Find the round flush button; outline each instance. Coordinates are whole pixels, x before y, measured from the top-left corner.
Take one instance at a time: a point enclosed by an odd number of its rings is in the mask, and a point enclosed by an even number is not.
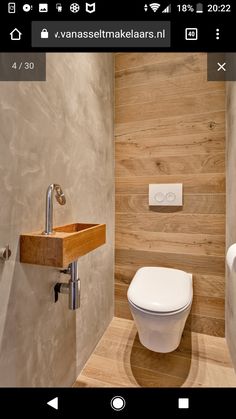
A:
[[[166,198],[168,202],[172,202],[176,199],[176,195],[174,193],[170,192],[166,194]]]
[[[163,202],[165,198],[164,194],[162,192],[158,192],[157,194],[156,192],[155,199],[157,202]]]
[[[112,398],[111,402],[111,406],[114,410],[118,411],[123,410],[126,404],[125,399],[123,397],[119,396],[116,396]]]

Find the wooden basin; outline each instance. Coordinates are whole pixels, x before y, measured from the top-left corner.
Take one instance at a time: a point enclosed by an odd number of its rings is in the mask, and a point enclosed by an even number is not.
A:
[[[68,266],[68,264],[102,245],[106,242],[106,224],[74,223],[72,224],[56,227],[55,226],[53,235],[45,235],[41,232],[34,232],[20,235],[20,262],[25,263],[63,268]]]

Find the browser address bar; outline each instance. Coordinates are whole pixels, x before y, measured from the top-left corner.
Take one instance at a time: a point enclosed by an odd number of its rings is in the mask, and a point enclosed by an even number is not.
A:
[[[155,48],[168,48],[171,44],[171,36],[170,38],[171,25],[170,21],[104,21],[32,21],[32,47],[40,47],[65,48],[69,47],[80,48],[117,48],[121,47],[134,48],[150,47]]]

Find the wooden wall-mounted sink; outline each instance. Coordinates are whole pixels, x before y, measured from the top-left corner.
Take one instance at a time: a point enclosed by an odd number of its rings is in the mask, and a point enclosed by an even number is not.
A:
[[[45,235],[41,232],[34,232],[20,235],[20,261],[23,263],[50,266],[61,268],[67,267],[72,262],[76,260],[82,256],[104,244],[106,241],[106,224],[92,224],[75,223],[54,228],[54,234],[50,235]]]

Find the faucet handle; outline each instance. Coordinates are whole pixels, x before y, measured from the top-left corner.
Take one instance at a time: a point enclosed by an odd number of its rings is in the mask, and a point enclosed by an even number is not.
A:
[[[61,285],[62,284],[58,283],[54,286],[54,302],[56,303],[58,301],[58,297],[60,292]]]

